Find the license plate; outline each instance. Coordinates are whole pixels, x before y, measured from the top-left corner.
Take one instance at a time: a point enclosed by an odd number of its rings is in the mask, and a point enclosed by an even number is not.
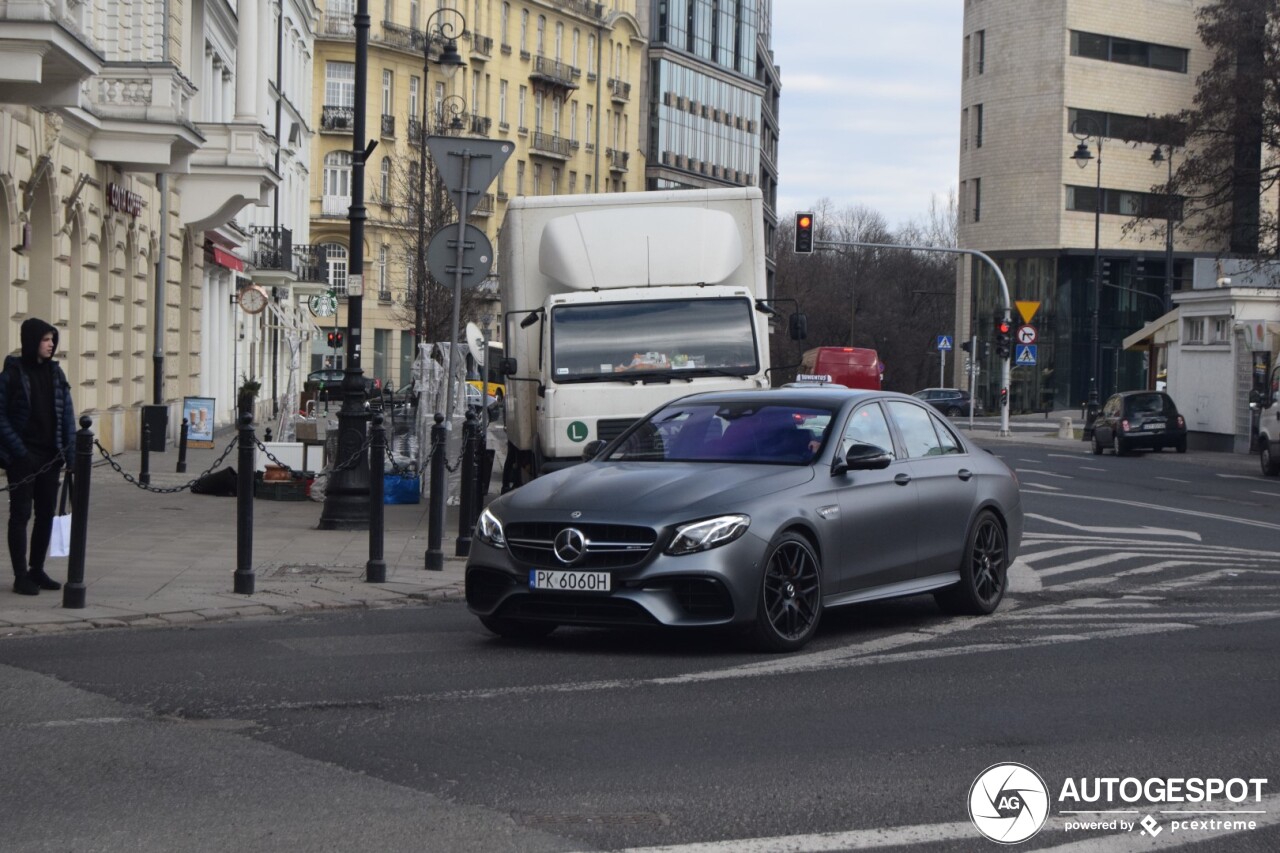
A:
[[[538,570],[534,569],[529,571],[529,588],[535,590],[573,591],[590,592],[609,592],[611,588],[611,574],[603,572]]]
[[[1151,431],[1162,430],[1165,428],[1166,424],[1163,422],[1147,422],[1142,429]]]

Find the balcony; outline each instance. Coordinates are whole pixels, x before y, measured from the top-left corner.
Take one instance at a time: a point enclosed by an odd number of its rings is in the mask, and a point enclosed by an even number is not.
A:
[[[321,131],[351,133],[354,127],[354,108],[347,106],[332,106],[326,105],[322,107],[321,126]]]
[[[492,124],[492,120],[485,116],[475,113],[471,113],[468,117],[468,127],[469,131],[472,135],[488,137]]]
[[[282,181],[274,168],[275,140],[263,127],[254,122],[234,123],[201,123],[198,127],[206,143],[190,156],[189,172],[175,176],[176,188],[183,196],[182,215],[185,224],[197,231],[220,227],[228,222],[244,207],[251,204],[264,205],[269,203],[271,193]]]
[[[614,102],[624,103],[629,101],[631,88],[631,84],[616,78],[610,78],[608,82],[611,98]]]
[[[572,155],[570,141],[566,138],[536,130],[531,136],[530,145],[530,153],[536,155],[547,156],[559,159],[566,160]]]
[[[604,20],[604,5],[590,0],[552,0],[553,4],[562,8],[596,20]]]
[[[394,23],[390,21],[382,21],[380,32],[371,27],[370,32],[370,44],[380,44],[385,46],[419,54],[421,53],[424,36],[419,30]]]
[[[479,59],[487,59],[492,56],[493,44],[493,38],[475,33],[471,33],[472,57]]]
[[[579,88],[575,81],[580,75],[580,71],[574,67],[553,59],[540,55],[533,58],[533,68],[530,74],[531,81],[545,85],[570,90]]]
[[[321,32],[322,36],[346,38],[354,39],[355,32],[353,15],[330,15],[326,13]]]
[[[191,120],[191,106],[196,87],[174,66],[167,63],[106,63],[100,74],[89,82],[86,108],[100,121],[90,140],[89,153],[93,159],[115,164],[123,171],[186,173],[191,155],[206,142]]]
[[[607,148],[606,152],[609,162],[610,171],[617,172],[626,172],[629,158],[629,152]]]
[[[489,217],[493,215],[495,211],[495,193],[486,193],[480,199],[477,205],[472,211],[470,216],[475,217]]]
[[[324,195],[322,198],[322,215],[332,217],[347,217],[351,204],[351,200],[350,196]]]
[[[103,59],[91,38],[84,33],[83,21],[86,7],[83,2],[52,0],[30,0],[24,3],[10,2],[0,8],[0,86],[6,103],[45,107],[74,107],[79,105],[81,83],[102,71]]]
[[[381,117],[381,136],[385,138],[395,138],[395,130],[396,120],[394,115],[383,114]]]
[[[416,117],[410,117],[407,121],[407,137],[409,144],[417,146],[421,146],[423,136],[421,119]]]

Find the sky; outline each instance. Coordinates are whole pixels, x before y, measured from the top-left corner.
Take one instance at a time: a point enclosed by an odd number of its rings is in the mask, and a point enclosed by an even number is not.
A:
[[[963,0],[773,0],[773,50],[781,72],[778,211],[781,218],[810,207],[821,198],[829,198],[837,209],[861,204],[882,213],[891,229],[927,216],[931,200],[943,202],[958,184],[960,94]]]

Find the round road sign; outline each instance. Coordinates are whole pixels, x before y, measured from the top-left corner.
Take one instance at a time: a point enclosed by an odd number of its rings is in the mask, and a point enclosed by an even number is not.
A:
[[[1023,325],[1017,331],[1017,339],[1020,344],[1032,344],[1036,342],[1037,338],[1037,333],[1035,327],[1028,325]]]

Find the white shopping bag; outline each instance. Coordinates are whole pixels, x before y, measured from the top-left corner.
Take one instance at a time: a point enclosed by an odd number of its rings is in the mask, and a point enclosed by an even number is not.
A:
[[[71,516],[67,508],[68,496],[71,484],[71,474],[67,471],[61,490],[58,510],[59,514],[54,517],[47,557],[56,558],[69,556],[71,535]]]

